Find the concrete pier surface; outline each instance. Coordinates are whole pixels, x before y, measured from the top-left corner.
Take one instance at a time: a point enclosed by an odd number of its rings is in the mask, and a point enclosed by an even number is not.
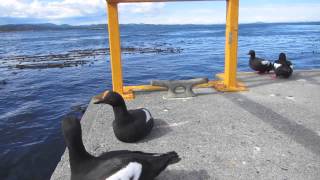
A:
[[[155,127],[149,136],[141,142],[131,144],[119,142],[114,136],[111,123],[114,117],[112,109],[109,105],[96,105],[91,102],[82,120],[83,138],[86,149],[92,154],[97,155],[107,151],[124,149],[151,152],[159,152],[176,151],[182,159],[179,163],[170,166],[156,179],[161,180],[212,180],[216,179],[237,180],[261,179],[280,180],[320,180],[320,70],[312,70],[310,71],[295,71],[290,79],[272,79],[270,74],[260,75],[253,73],[240,73],[238,78],[248,86],[249,91],[233,93],[222,93],[209,88],[196,89],[197,97],[188,99],[163,99],[167,92],[151,92],[137,93],[136,100],[126,102],[129,109],[144,107],[148,108],[155,119]],[[51,178],[53,180],[61,180],[70,179],[70,170],[67,149]]]

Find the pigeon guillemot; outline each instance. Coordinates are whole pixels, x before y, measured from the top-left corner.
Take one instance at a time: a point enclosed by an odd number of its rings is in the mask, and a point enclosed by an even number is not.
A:
[[[290,77],[293,71],[293,67],[292,63],[288,60],[287,61],[285,53],[280,53],[279,55],[279,59],[275,61],[273,67],[274,65],[274,71],[277,77],[288,78]]]
[[[122,96],[116,92],[112,91],[107,91],[102,97],[102,98],[93,103],[98,104],[104,103],[111,105],[113,108],[115,120],[113,122],[113,128],[115,136],[121,141],[126,142],[135,142],[142,139],[150,133],[153,127],[154,123],[153,119],[150,112],[145,108],[136,109],[132,110],[127,110],[125,102]]]
[[[137,180],[152,180],[162,172],[168,165],[176,163],[181,160],[175,151],[161,154],[155,153],[146,153],[138,151],[120,150],[107,152],[97,157],[94,156],[88,153],[85,148],[82,140],[81,121],[74,116],[68,116],[62,120],[62,129],[65,141],[69,151],[69,158],[71,170],[71,180]]]
[[[269,61],[264,59],[258,58],[256,57],[255,52],[254,50],[250,50],[248,54],[249,56],[250,54],[249,65],[253,70],[260,72],[258,73],[263,73],[271,71],[273,68],[272,63]]]

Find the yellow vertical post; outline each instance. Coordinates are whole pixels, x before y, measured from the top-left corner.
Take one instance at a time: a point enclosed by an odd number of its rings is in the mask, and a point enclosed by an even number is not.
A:
[[[121,62],[121,53],[120,36],[119,27],[118,12],[118,8],[117,3],[112,3],[108,1],[107,0],[108,20],[109,41],[110,53],[110,59],[112,75],[112,79],[113,91],[115,91],[122,95],[124,94],[123,89],[122,67]]]
[[[226,29],[226,33],[225,54],[225,62],[224,83],[227,89],[231,90],[236,89],[237,89],[237,82],[236,78],[237,72],[237,59],[238,37],[238,26],[239,4],[239,0],[227,0],[227,8]]]

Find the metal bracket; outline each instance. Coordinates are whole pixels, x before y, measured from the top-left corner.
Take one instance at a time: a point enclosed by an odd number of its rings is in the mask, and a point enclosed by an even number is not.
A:
[[[192,89],[195,86],[201,84],[208,83],[208,78],[195,78],[197,79],[183,80],[155,80],[151,81],[151,85],[153,86],[157,86],[164,87],[168,89],[168,95],[167,93],[168,98],[183,98],[192,97],[196,96]],[[179,91],[177,90],[182,88],[184,90],[181,92],[177,92]]]

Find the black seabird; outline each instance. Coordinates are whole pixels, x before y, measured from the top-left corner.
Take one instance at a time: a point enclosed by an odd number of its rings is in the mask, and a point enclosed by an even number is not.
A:
[[[258,73],[263,73],[268,72],[273,69],[272,63],[269,61],[264,59],[258,58],[256,57],[255,52],[254,50],[250,50],[248,54],[249,56],[250,54],[249,65],[253,70],[260,72]]]
[[[108,91],[102,98],[94,103],[99,104],[103,103],[111,105],[113,108],[115,120],[113,122],[113,129],[116,136],[118,140],[125,142],[135,142],[140,140],[149,134],[153,128],[154,122],[150,112],[147,109],[143,108],[131,110],[127,110],[125,102],[122,96],[116,92],[112,91]]]
[[[273,67],[274,65],[274,71],[277,77],[288,78],[290,77],[293,71],[293,67],[292,63],[288,60],[287,61],[285,53],[280,53],[279,55],[279,59],[275,61]]]
[[[168,165],[176,163],[180,161],[178,154],[174,151],[162,154],[152,153],[147,153],[136,151],[121,150],[117,151],[111,151],[103,154],[97,157],[93,156],[86,151],[82,139],[81,125],[79,119],[73,116],[68,116],[62,122],[62,128],[65,141],[69,151],[69,158],[71,170],[71,180],[152,180],[162,172]]]

